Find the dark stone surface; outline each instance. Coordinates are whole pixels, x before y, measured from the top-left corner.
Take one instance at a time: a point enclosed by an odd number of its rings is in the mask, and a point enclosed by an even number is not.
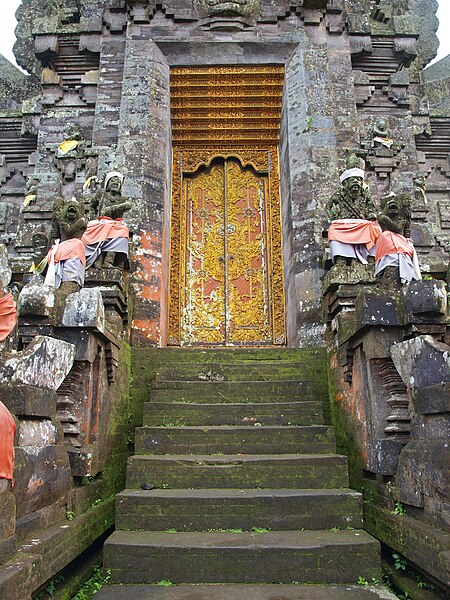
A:
[[[417,414],[450,413],[450,382],[445,382],[416,389],[413,397],[414,409]]]
[[[443,508],[442,504],[447,504],[450,499],[450,495],[448,491],[448,482],[450,478],[450,450],[445,441],[448,435],[448,430],[442,439],[428,439],[409,442],[400,455],[397,479],[400,500],[409,505],[421,507],[426,507],[428,513],[435,514],[439,522],[444,526],[450,526],[450,517]]]
[[[430,336],[420,336],[396,345],[392,349],[392,356],[396,366],[405,384],[413,389],[422,388],[450,381],[450,347],[445,344],[438,342]]]
[[[405,312],[413,315],[423,313],[434,313],[436,318],[440,315],[446,315],[447,311],[447,298],[446,285],[444,281],[436,280],[423,280],[419,281],[414,281],[402,289],[403,303]]]
[[[390,547],[394,548],[409,561],[438,580],[445,589],[450,585],[449,555],[448,550],[450,542],[450,535],[447,530],[440,529],[417,519],[412,518],[407,515],[397,515],[384,508],[378,507],[371,503],[367,503],[365,510],[365,526],[368,531]]]
[[[234,596],[244,597],[250,600],[331,600],[392,600],[396,597],[381,586],[373,586],[367,587],[348,585],[322,585],[318,586],[310,585],[249,585],[204,585],[198,584],[196,585],[174,585],[167,588],[154,585],[130,585],[125,587],[113,585],[106,586],[97,593],[98,600],[128,600],[131,596],[136,600],[194,600],[229,600]]]
[[[0,492],[0,542],[3,543],[7,542],[7,539],[14,535],[15,531],[16,513],[16,504],[14,494],[9,490],[2,490]],[[0,563],[2,560],[0,557]]]
[[[396,473],[398,465],[400,452],[404,446],[403,442],[390,438],[380,439],[374,441],[374,450],[373,471],[385,475],[393,475]]]
[[[46,445],[42,439],[39,446],[27,446],[16,448],[15,467],[15,482],[14,493],[17,505],[17,517],[21,516],[50,504],[66,498],[72,483],[68,458],[66,449],[62,446]]]
[[[105,562],[111,570],[111,583],[150,583],[164,579],[179,583],[188,580],[193,583],[252,583],[293,582],[300,571],[304,583],[337,583],[353,581],[355,570],[369,580],[373,577],[378,577],[380,572],[378,543],[363,530],[356,531],[300,531],[253,533],[212,532],[178,533],[155,532],[115,531],[105,544],[104,551]],[[325,572],[321,566],[325,560],[327,567]],[[346,553],[341,552],[344,544],[347,549]]]
[[[131,530],[161,531],[171,528],[181,531],[204,531],[212,529],[230,529],[237,528],[250,532],[257,522],[259,527],[274,530],[315,529],[327,529],[350,526],[358,530],[362,525],[362,514],[360,510],[361,497],[356,492],[345,490],[213,490],[159,490],[126,490],[118,495],[116,503],[116,529]]]
[[[387,291],[370,288],[359,295],[356,301],[355,308],[355,315],[356,321],[359,327],[368,326],[398,326],[403,324],[403,320],[401,308],[398,296]]]
[[[50,389],[40,388],[34,386],[17,384],[12,385],[4,384],[0,384],[0,399],[14,415],[22,417],[45,417],[50,418],[55,414],[56,410],[57,395],[55,391]]]

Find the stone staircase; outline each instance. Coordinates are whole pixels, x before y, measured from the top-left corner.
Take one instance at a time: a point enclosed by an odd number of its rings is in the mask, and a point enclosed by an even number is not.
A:
[[[262,349],[197,350],[166,351],[152,387],[150,401],[145,404],[143,425],[136,430],[135,455],[128,460],[127,487],[116,499],[116,530],[104,545],[104,567],[110,570],[110,584],[97,593],[99,600],[140,599],[239,599],[244,593],[248,599],[314,599],[391,598],[388,592],[376,585],[357,586],[358,577],[370,583],[380,579],[379,543],[362,530],[361,495],[349,489],[346,458],[335,454],[334,430],[324,423],[323,412],[327,394],[326,355],[320,350]]]

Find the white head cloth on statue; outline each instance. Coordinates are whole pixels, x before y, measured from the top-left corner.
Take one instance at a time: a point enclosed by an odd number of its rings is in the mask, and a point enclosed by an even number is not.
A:
[[[363,170],[359,168],[352,168],[344,171],[340,176],[340,181],[341,183],[345,180],[351,177],[356,177],[364,179],[365,174],[364,170]]]
[[[116,177],[120,179],[121,183],[122,186],[123,184],[124,178],[125,178],[123,174],[117,171],[111,171],[106,174],[104,184],[104,188],[106,191],[108,184],[108,182],[114,177]]]

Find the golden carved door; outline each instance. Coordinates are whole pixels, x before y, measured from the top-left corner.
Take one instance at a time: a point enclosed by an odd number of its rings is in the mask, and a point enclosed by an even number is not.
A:
[[[184,175],[181,185],[180,227],[178,247],[180,252],[179,277],[179,345],[268,345],[284,342],[284,338],[275,335],[277,328],[273,322],[277,315],[273,301],[273,255],[268,173],[258,172],[251,166],[243,167],[237,157],[215,158],[209,166],[200,166],[195,172]],[[276,268],[281,266],[281,256]]]
[[[282,65],[215,66],[172,67],[170,77],[173,156],[170,232],[170,252],[168,338],[169,345],[243,346],[248,345],[283,345],[285,341],[285,313],[281,227],[278,151],[284,70]]]

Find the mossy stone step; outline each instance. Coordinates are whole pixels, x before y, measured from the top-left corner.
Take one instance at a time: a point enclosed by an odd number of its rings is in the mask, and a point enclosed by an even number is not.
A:
[[[177,348],[173,348],[132,348],[132,361],[134,370],[146,370],[151,365],[161,366],[171,363],[178,364],[200,363],[205,364],[216,363],[227,364],[250,362],[248,363],[271,362],[286,362],[319,363],[326,364],[326,348],[288,348],[284,347],[276,348],[272,347],[264,348]]]
[[[144,426],[181,425],[241,425],[257,423],[264,425],[310,425],[323,423],[323,404],[319,401],[303,401],[305,402],[252,403],[240,403],[226,404],[218,403],[208,404],[180,402],[145,402],[143,421]]]
[[[242,600],[243,597],[247,600],[398,600],[396,596],[381,585],[366,586],[356,585],[315,585],[311,584],[287,585],[274,584],[270,585],[234,584],[190,584],[172,585],[165,585],[108,585],[102,588],[96,595],[96,600],[160,600]]]
[[[314,490],[258,489],[205,489],[156,490],[125,490],[116,496],[116,529],[131,530],[151,530],[202,531],[214,529],[241,529],[249,531],[254,527],[265,528],[272,530],[327,529],[352,527],[356,529],[362,527],[362,495],[349,489]]]
[[[298,400],[319,400],[326,397],[321,387],[312,381],[238,381],[234,382],[226,381],[156,381],[152,384],[150,397],[151,401],[164,401],[171,400],[175,401],[186,400],[209,403],[214,401],[226,403],[247,402],[282,402]]]
[[[199,583],[203,582],[238,583],[287,583],[300,580],[305,583],[349,583],[361,576],[369,580],[380,577],[379,543],[363,530],[351,531],[291,531],[260,533],[212,533],[206,532],[184,533],[115,531],[104,544],[104,557],[110,571],[111,583],[154,583],[161,580],[170,580],[175,583],[182,582]]]
[[[143,484],[149,484],[157,488],[170,488],[174,489],[185,488],[218,488],[223,489],[230,488],[255,489],[253,488],[324,489],[348,487],[347,459],[343,456],[333,454],[246,455],[235,454],[222,456],[202,455],[134,455],[128,459],[126,488],[140,489]]]
[[[255,454],[326,453],[335,451],[334,428],[325,425],[311,426],[256,426],[190,426],[168,427],[136,427],[135,448],[137,454],[218,454]]]
[[[326,366],[321,360],[313,363],[289,362],[276,361],[277,363],[270,362],[225,364],[215,363],[206,364],[202,363],[184,363],[161,366],[156,371],[156,381],[175,381],[179,380],[198,381],[265,381],[311,379],[327,377]]]

